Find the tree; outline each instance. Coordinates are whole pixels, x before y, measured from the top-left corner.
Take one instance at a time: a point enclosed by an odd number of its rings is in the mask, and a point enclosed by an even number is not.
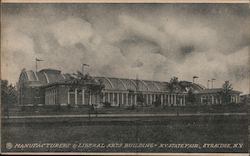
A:
[[[16,87],[11,84],[10,83],[9,85],[7,80],[1,80],[1,100],[3,104],[5,104],[12,105],[12,106],[17,103],[17,91]]]
[[[70,83],[75,87],[79,87],[79,83],[81,85],[87,86],[87,91],[89,94],[89,98],[88,100],[90,105],[90,96],[93,94],[100,94],[101,92],[105,87],[102,81],[99,81],[94,78],[88,74],[83,74],[82,72],[78,71],[75,73],[74,73],[71,75],[69,80],[66,81]]]
[[[156,107],[160,106],[161,102],[160,96],[158,95],[157,94],[156,99],[153,104],[154,104],[155,108]]]
[[[177,94],[177,96],[178,98],[179,86],[180,88],[179,84],[180,86],[178,79],[178,77],[175,77],[175,76],[171,78],[169,85],[169,89],[171,94],[173,93]],[[177,101],[176,105],[177,103],[177,116],[179,116],[179,110],[178,106],[179,108],[179,104]]]
[[[137,102],[141,104],[142,106],[144,101],[143,94],[142,93],[138,93],[137,96]]]
[[[229,81],[225,81],[223,85],[222,86],[222,91],[219,93],[222,99],[222,103],[224,104],[228,104],[230,101],[230,93],[233,89],[232,85]]]
[[[190,88],[188,91],[187,98],[187,102],[191,104],[192,106],[195,102],[196,98],[195,99],[195,94],[194,94],[192,89]]]
[[[13,107],[16,103],[17,105],[17,91],[16,87],[11,84],[10,83],[9,85],[7,80],[1,80],[1,95],[2,111],[3,109],[4,113],[8,113],[8,109],[11,107]]]
[[[178,77],[174,77],[176,76],[172,77],[169,84],[169,88],[171,93],[176,92],[178,90],[179,80],[178,82]]]

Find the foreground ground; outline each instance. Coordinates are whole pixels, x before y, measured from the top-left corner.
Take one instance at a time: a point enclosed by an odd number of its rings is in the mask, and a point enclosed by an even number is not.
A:
[[[9,108],[7,112],[4,112],[5,116],[9,116],[38,115],[69,115],[74,114],[72,115],[81,114],[136,114],[179,114],[177,113],[183,114],[212,113],[246,113],[247,111],[247,105],[245,104],[236,104],[232,105],[224,105],[202,106],[196,106],[174,107],[156,107],[152,106],[142,107],[135,107],[134,109],[130,108],[118,107],[108,107],[98,108],[94,110],[92,110],[90,106],[68,107],[66,106],[62,107],[55,106],[27,107],[23,108],[19,107],[13,108]]]
[[[34,118],[30,116],[26,118],[7,118],[3,119],[2,136],[2,147],[3,151],[10,152],[18,151],[19,152],[31,151],[40,152],[57,151],[72,152],[247,152],[247,141],[248,127],[247,116],[243,114],[226,114],[220,114],[195,115],[183,116],[174,116],[176,115],[166,116],[154,115],[142,117],[137,117],[132,115],[123,117],[91,117],[91,120],[87,117],[58,117]],[[23,144],[40,143],[38,144],[50,143],[54,144],[59,143],[66,143],[71,145],[66,148],[25,148],[6,148],[7,143],[15,146],[15,144]],[[234,145],[239,144],[243,146],[218,147],[216,144],[227,144]],[[182,147],[176,146],[177,144],[198,145],[193,148]],[[100,147],[82,147],[86,144],[104,144]],[[153,144],[153,147],[138,147],[137,144]],[[126,143],[135,146],[125,147]],[[117,146],[110,147],[109,144],[117,144]],[[205,144],[215,144],[215,145],[207,147]],[[162,148],[161,144],[167,145]],[[77,149],[74,145],[72,144],[77,144]],[[172,143],[174,146],[170,146]]]

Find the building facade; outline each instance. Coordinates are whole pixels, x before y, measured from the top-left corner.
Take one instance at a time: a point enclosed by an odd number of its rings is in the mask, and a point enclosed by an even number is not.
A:
[[[186,81],[179,81],[175,88],[175,90],[171,89],[169,82],[154,81],[135,79],[114,78],[108,77],[92,77],[88,75],[77,76],[70,74],[63,74],[61,71],[53,69],[44,69],[37,72],[30,70],[28,71],[24,69],[21,73],[19,78],[18,87],[19,94],[18,99],[20,106],[47,105],[64,105],[79,106],[92,105],[102,106],[107,103],[115,107],[127,107],[140,105],[141,106],[145,106],[160,105],[164,107],[184,106],[188,105],[190,100],[188,92],[191,90],[195,97],[195,103],[199,103],[204,105],[217,104],[222,103],[218,93],[222,89],[208,89],[198,84]],[[239,103],[239,98],[240,92],[236,91],[232,91],[230,94],[233,103]]]

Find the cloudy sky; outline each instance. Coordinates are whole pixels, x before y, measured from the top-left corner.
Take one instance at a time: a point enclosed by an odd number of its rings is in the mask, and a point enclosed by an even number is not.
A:
[[[250,10],[248,4],[20,4],[4,4],[2,10],[2,78],[6,79],[15,84],[22,68],[35,70],[35,57],[45,60],[39,63],[39,68],[53,68],[62,70],[65,73],[71,73],[81,69],[81,64],[86,63],[91,66],[85,69],[92,75],[99,76],[109,76],[125,78],[135,78],[137,74],[141,79],[154,80],[169,81],[171,77],[176,76],[181,80],[186,80],[191,81],[194,75],[199,76],[197,82],[206,86],[208,79],[215,78],[214,87],[220,87],[225,80],[230,80],[233,84],[234,89],[242,90],[245,94],[249,92],[248,64],[250,36],[249,27],[250,23]]]

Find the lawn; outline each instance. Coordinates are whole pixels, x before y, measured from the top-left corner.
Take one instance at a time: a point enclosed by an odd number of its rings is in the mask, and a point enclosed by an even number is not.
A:
[[[51,122],[33,123],[35,122],[11,123],[5,124],[2,128],[2,150],[6,150],[5,145],[7,142],[16,143],[69,143],[103,143],[107,144],[112,143],[148,143],[161,144],[159,143],[170,144],[172,143],[177,144],[190,144],[221,143],[229,144],[233,143],[243,143],[245,147],[233,149],[215,148],[201,148],[187,149],[177,148],[173,149],[169,148],[94,148],[66,149],[28,149],[28,151],[44,152],[49,151],[58,151],[93,152],[247,152],[247,137],[248,131],[247,126],[247,120],[242,118],[220,118],[215,118],[204,119],[200,118],[177,118],[172,120],[162,119],[150,121],[141,119],[134,121],[123,121],[117,122],[101,121],[97,122],[93,121],[85,122],[69,122]],[[25,151],[25,149],[21,150],[19,149],[12,149],[12,151]]]
[[[3,113],[6,115],[38,115],[48,115],[69,114],[90,114],[88,113],[96,114],[94,113],[101,114],[132,114],[136,113],[140,114],[147,113],[157,114],[161,113],[163,114],[168,113],[173,114],[178,112],[181,113],[236,113],[234,112],[241,113],[246,113],[247,111],[247,106],[243,104],[239,104],[235,105],[224,105],[204,106],[197,107],[197,106],[174,107],[163,107],[165,108],[159,107],[150,106],[146,107],[137,107],[133,109],[124,107],[106,107],[98,108],[93,111],[94,110],[91,111],[90,107],[86,106],[78,107],[69,107],[71,108],[65,107],[50,106],[36,107],[32,107],[28,108],[28,107],[23,110],[20,107],[18,108],[9,109],[8,113]]]

